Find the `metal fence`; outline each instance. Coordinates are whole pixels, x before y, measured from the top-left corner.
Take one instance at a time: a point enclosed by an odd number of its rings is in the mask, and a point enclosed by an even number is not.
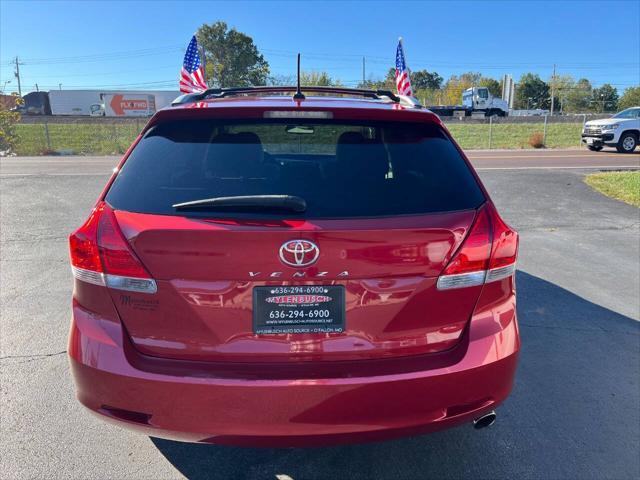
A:
[[[20,155],[73,154],[87,155],[91,154],[100,155],[123,154],[147,122],[146,118],[120,118],[86,117],[23,116],[16,128],[18,140],[15,152]]]
[[[444,123],[461,146],[467,149],[511,149],[530,148],[540,145],[550,148],[565,148],[581,146],[581,133],[584,123],[591,119],[608,118],[608,115],[557,115],[553,116],[506,117],[483,117],[443,118]]]
[[[43,116],[24,116],[16,127],[19,142],[15,150],[18,155],[74,154],[87,155],[91,154],[98,155],[123,154],[146,123],[147,119],[143,118],[67,117]],[[580,145],[580,135],[583,124],[589,119],[607,117],[588,115],[564,115],[560,116],[508,117],[476,118],[470,117],[442,119],[462,148],[475,149],[531,148],[533,137],[542,135],[542,143],[547,147],[575,147]]]

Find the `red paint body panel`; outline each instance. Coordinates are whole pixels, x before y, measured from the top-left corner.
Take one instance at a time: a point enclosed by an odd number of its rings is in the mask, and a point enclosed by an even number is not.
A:
[[[318,445],[375,440],[428,432],[467,422],[497,407],[511,392],[520,345],[515,305],[515,281],[513,276],[482,285],[446,290],[436,288],[438,277],[462,247],[478,212],[474,210],[437,214],[341,220],[215,220],[115,211],[115,219],[131,250],[157,284],[157,293],[131,293],[75,279],[68,353],[79,400],[100,417],[153,436],[196,442],[270,447]],[[340,334],[255,335],[252,331],[252,291],[255,286],[312,285],[344,285],[346,305],[346,330]],[[430,112],[377,101],[317,97],[295,102],[288,97],[238,97],[179,106],[157,112],[144,129],[169,119],[219,118],[264,118],[265,112],[275,110],[330,111],[334,119],[430,122],[444,127],[437,116]],[[284,241],[304,239],[319,245],[320,257],[308,268],[293,268],[279,261],[276,253]],[[489,197],[465,155],[460,151],[489,203]],[[117,173],[113,174],[98,201],[103,199]],[[123,157],[121,167],[141,136]]]
[[[171,358],[246,361],[365,359],[436,352],[451,348],[458,340],[473,310],[481,287],[453,291],[438,291],[435,286],[437,277],[460,245],[475,215],[474,211],[434,215],[360,220],[285,221],[275,224],[216,222],[177,217],[117,212],[118,222],[133,249],[157,282],[158,290],[153,304],[141,309],[147,295],[112,291],[117,309],[136,347],[143,353]],[[344,285],[346,292],[346,332],[341,335],[295,335],[258,336],[252,333],[252,293],[255,286],[305,284]],[[320,245],[321,255],[317,262],[307,268],[295,268],[282,264],[277,255],[279,245],[293,238],[305,238]]]
[[[212,365],[208,371],[189,361],[176,361],[172,367],[164,365],[161,373],[153,371],[153,363],[160,360],[147,357],[129,349],[122,325],[113,318],[102,318],[85,309],[78,300],[74,301],[69,352],[79,400],[92,411],[149,435],[189,441],[261,446],[298,446],[374,440],[433,431],[466,422],[494,408],[507,397],[511,389],[516,366],[519,341],[513,293],[513,280],[509,278],[484,287],[483,296],[496,298],[490,301],[481,300],[458,351],[452,352],[449,358],[428,355],[409,357],[378,374],[375,368],[360,368],[369,365],[368,361],[344,362],[324,371],[324,376],[300,376],[301,372],[292,372],[293,378],[280,378],[278,365]],[[105,406],[144,414],[145,422],[117,419]],[[76,295],[90,298],[89,303],[101,301],[97,286],[76,284]]]

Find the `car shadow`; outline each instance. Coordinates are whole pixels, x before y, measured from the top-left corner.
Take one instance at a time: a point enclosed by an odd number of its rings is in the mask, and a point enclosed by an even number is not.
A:
[[[511,478],[635,478],[640,475],[640,367],[640,322],[588,301],[554,284],[523,272],[517,273],[519,323],[521,327],[522,349],[515,387],[511,396],[498,411],[498,420],[492,427],[477,431],[466,425],[434,434],[383,442],[332,447],[295,449],[241,448],[200,444],[191,444],[151,438],[155,446],[178,471],[189,479],[223,478],[227,479],[266,478],[319,479]]]

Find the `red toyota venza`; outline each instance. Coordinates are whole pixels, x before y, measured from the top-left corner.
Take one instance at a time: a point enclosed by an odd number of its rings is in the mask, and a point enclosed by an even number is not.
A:
[[[69,354],[79,402],[103,418],[153,436],[187,441],[256,446],[299,446],[375,440],[432,431],[468,422],[482,428],[495,420],[494,408],[508,396],[512,387],[519,348],[514,277],[519,235],[501,219],[470,163],[436,115],[391,92],[313,88],[292,98],[283,88],[217,90],[185,96],[152,117],[120,163],[84,224],[69,237],[74,283]]]

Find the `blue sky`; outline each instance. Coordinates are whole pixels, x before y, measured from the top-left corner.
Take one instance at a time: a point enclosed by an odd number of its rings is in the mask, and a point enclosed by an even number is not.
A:
[[[382,77],[387,69],[393,66],[397,37],[403,35],[409,68],[434,70],[444,77],[472,70],[497,78],[509,72],[517,79],[523,72],[533,71],[547,80],[556,62],[558,73],[590,78],[595,86],[607,82],[620,89],[640,83],[640,2],[636,0],[621,2],[521,2],[517,1],[485,2],[210,2],[141,1],[137,2],[45,2],[0,0],[0,89],[8,79],[7,91],[17,90],[17,85],[10,62],[17,54],[24,63],[21,67],[23,93],[34,89],[37,82],[41,90],[63,88],[114,88],[177,89],[178,72],[189,39],[200,24],[222,20],[251,36],[270,64],[273,74],[292,74],[295,70],[295,51],[303,53],[303,69],[327,71],[348,85],[354,85],[361,78],[362,56],[366,57],[367,77]]]

